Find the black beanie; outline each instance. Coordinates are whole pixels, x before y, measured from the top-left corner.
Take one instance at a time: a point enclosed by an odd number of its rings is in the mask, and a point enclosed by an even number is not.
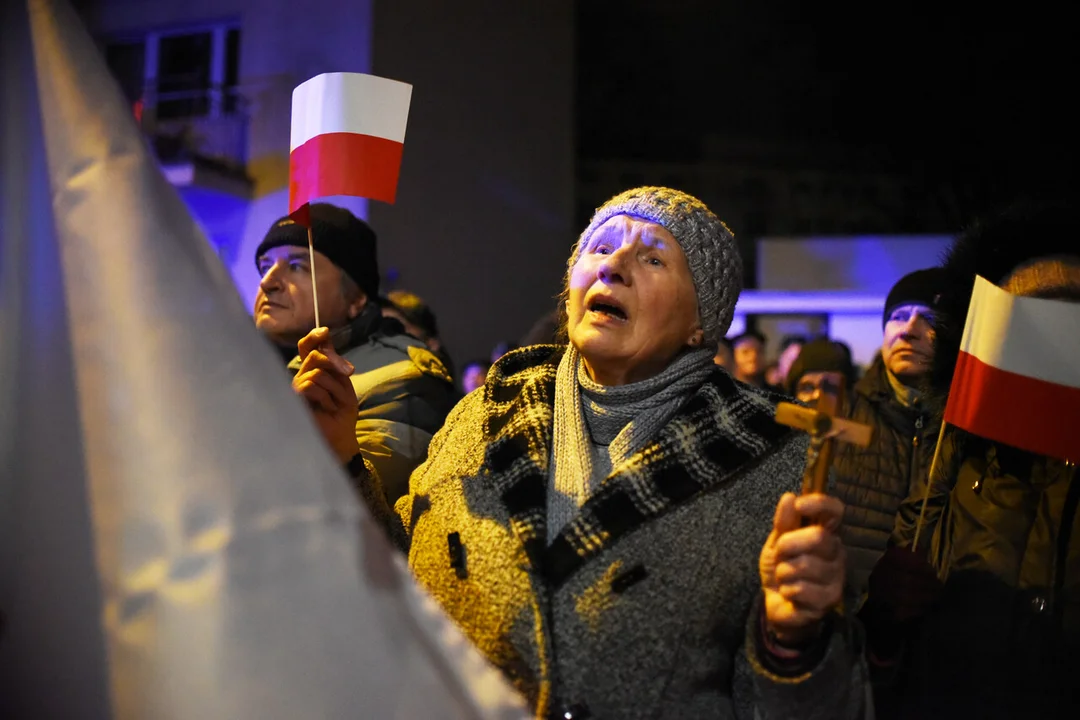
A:
[[[798,356],[791,366],[785,381],[786,391],[793,395],[800,379],[808,373],[817,372],[839,372],[844,375],[849,386],[854,378],[854,369],[849,351],[839,343],[825,338],[818,338],[804,345]]]
[[[314,248],[324,255],[355,282],[370,300],[378,296],[380,278],[377,261],[376,235],[369,225],[345,209],[324,203],[310,204],[310,218]],[[307,228],[286,216],[275,222],[255,252],[256,265],[261,256],[270,249],[282,246],[297,246],[307,248]]]
[[[884,307],[882,321],[883,327],[887,322],[893,310],[904,305],[919,305],[931,308],[936,307],[945,288],[945,271],[940,268],[930,268],[912,272],[901,278],[893,287],[889,293]]]

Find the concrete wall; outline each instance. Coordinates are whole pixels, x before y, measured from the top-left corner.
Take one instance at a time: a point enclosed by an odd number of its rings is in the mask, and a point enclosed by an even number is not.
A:
[[[937,265],[952,239],[948,236],[857,236],[831,238],[809,237],[790,238],[776,237],[764,238],[757,241],[757,280],[759,288],[765,290],[849,290],[886,295],[896,281],[909,272]]]
[[[519,338],[552,303],[576,229],[571,227],[573,179],[573,7],[570,0],[436,2],[432,0],[305,0],[302,12],[295,0],[187,0],[181,4],[142,0],[86,0],[83,8],[93,32],[100,36],[219,20],[239,19],[241,30],[241,85],[254,106],[249,139],[249,174],[254,178],[254,198],[244,209],[187,189],[183,196],[216,240],[237,232],[224,256],[249,308],[258,285],[252,255],[267,228],[286,211],[291,89],[318,73],[337,71],[371,72],[415,85],[397,203],[393,207],[354,199],[332,199],[371,221],[380,236],[380,263],[384,276],[399,277],[398,287],[415,291],[433,304],[445,341],[459,362],[472,355],[487,355],[498,340]]]

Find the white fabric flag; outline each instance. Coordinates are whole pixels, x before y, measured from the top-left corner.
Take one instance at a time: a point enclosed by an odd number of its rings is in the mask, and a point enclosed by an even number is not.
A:
[[[5,717],[242,718],[410,718],[521,717],[525,705],[420,591],[354,494],[288,384],[287,374],[244,310],[226,272],[173,188],[164,180],[91,39],[65,0],[32,0],[11,15],[16,39],[29,16],[33,63],[13,56],[25,41],[4,49],[4,112],[23,118],[4,126],[4,232],[0,370],[17,369],[17,382],[0,384],[0,405],[17,413],[17,442],[0,446],[14,470],[0,482],[0,609],[7,621],[0,640],[0,715]],[[42,135],[48,167],[46,190],[39,156]],[[21,174],[28,185],[20,190],[11,185]]]

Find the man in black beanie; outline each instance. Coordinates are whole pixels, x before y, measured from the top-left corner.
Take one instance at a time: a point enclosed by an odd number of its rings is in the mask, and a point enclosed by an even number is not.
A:
[[[837,494],[847,506],[841,535],[847,549],[850,588],[861,597],[866,593],[870,573],[887,548],[898,512],[912,485],[928,473],[940,424],[926,407],[919,389],[921,380],[928,374],[932,362],[935,309],[945,288],[944,272],[936,268],[916,271],[901,278],[890,291],[883,310],[883,339],[880,355],[853,388],[848,416],[854,421],[875,428],[869,448],[840,443],[833,460]]]
[[[332,448],[343,463],[351,462],[357,445],[363,458],[378,472],[390,506],[406,491],[411,471],[424,460],[431,437],[440,428],[455,399],[454,383],[442,362],[421,342],[404,333],[399,323],[385,322],[377,300],[379,285],[375,232],[362,220],[343,208],[327,204],[310,205],[320,322],[330,333],[333,350],[324,349],[348,375],[358,403],[355,443],[343,443],[341,448]],[[294,376],[302,367],[296,344],[315,329],[314,301],[306,228],[285,216],[274,223],[254,255],[261,278],[254,309],[255,325],[275,344]]]

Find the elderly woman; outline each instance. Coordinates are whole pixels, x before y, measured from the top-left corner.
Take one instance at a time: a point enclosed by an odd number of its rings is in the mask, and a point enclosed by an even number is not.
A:
[[[569,346],[534,346],[511,352],[492,367],[485,385],[461,400],[431,444],[427,462],[412,475],[409,493],[396,504],[396,530],[418,581],[530,701],[538,717],[835,718],[859,715],[865,696],[848,623],[834,610],[841,597],[845,561],[836,533],[843,507],[834,497],[793,495],[803,470],[807,439],[773,422],[775,396],[735,381],[712,362],[716,346],[729,326],[741,284],[741,264],[732,234],[699,200],[675,190],[645,187],[623,193],[599,208],[570,257],[565,294]],[[324,337],[318,330],[301,344],[306,364],[296,383],[326,431],[333,408],[324,397],[335,379],[334,359],[315,349]],[[362,478],[360,491],[378,509],[377,477]],[[347,432],[337,441],[327,434],[343,461],[351,457]]]

